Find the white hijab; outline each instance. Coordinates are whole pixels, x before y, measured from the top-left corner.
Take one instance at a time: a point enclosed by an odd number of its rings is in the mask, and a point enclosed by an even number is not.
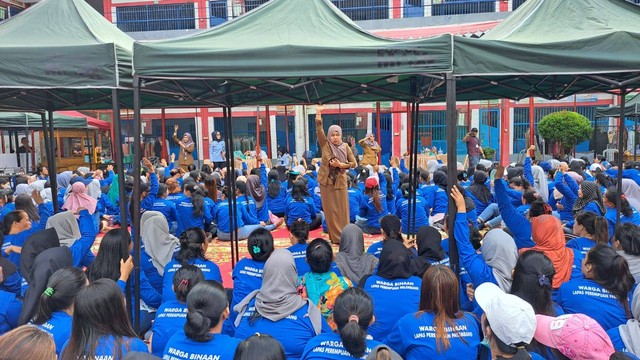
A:
[[[531,168],[534,181],[534,185],[538,194],[543,201],[547,202],[549,198],[549,192],[547,179],[546,175],[544,171],[540,166],[536,165],[532,165]]]

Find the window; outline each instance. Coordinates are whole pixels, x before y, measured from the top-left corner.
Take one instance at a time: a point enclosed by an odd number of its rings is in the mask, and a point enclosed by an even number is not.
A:
[[[518,8],[523,4],[524,4],[526,0],[512,0],[512,10],[514,11]]]
[[[389,0],[332,0],[333,4],[337,6],[342,11],[350,18],[355,21],[381,19],[389,19]]]
[[[486,13],[495,12],[496,8],[496,0],[432,0],[432,15],[437,16],[482,13]]]
[[[185,4],[148,5],[134,6],[126,6],[116,8],[116,24],[123,32],[150,31],[181,30],[188,29],[195,29],[195,11],[193,3],[187,3]]]
[[[210,8],[210,26],[213,27],[221,24],[227,21],[227,0],[215,0],[209,2]]]

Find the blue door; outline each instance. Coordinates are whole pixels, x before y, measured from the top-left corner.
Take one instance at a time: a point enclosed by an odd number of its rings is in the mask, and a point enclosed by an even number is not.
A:
[[[285,147],[292,156],[295,151],[296,147],[295,134],[295,115],[282,116],[278,115],[280,116],[276,116],[276,132],[277,144],[278,148]]]
[[[497,151],[495,157],[498,160],[500,157],[499,151],[500,133],[499,129],[500,123],[500,109],[480,109],[480,118],[479,137],[481,142],[481,146],[485,148],[489,147]]]
[[[380,113],[380,139],[376,139],[381,146],[381,164],[389,166],[392,149],[392,114],[388,113]],[[374,112],[372,121],[373,123],[373,134],[377,137],[377,122],[376,115]]]

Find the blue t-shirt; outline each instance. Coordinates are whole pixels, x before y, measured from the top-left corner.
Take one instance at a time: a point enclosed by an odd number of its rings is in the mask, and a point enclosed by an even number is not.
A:
[[[582,255],[583,259],[587,253],[596,243],[592,240],[587,238],[581,237],[577,238],[575,238],[568,241],[566,244],[567,247],[570,248],[578,250]]]
[[[418,309],[421,283],[421,278],[413,276],[407,279],[395,279],[391,280],[383,278],[377,275],[371,275],[365,282],[363,289],[372,297],[374,308],[375,321],[369,328],[368,333],[376,340],[383,340],[399,319],[405,315],[414,312]]]
[[[211,340],[204,342],[194,341],[186,336],[183,329],[171,337],[164,350],[162,360],[179,360],[200,359],[233,360],[235,352],[241,340],[222,334],[213,334]]]
[[[625,352],[629,351],[628,350],[621,337],[620,331],[619,327],[610,328],[607,332],[615,350]]]
[[[367,248],[367,253],[374,255],[376,258],[380,258],[380,255],[384,244],[384,240],[381,240],[370,245],[368,249]]]
[[[308,341],[301,359],[304,360],[342,360],[355,359],[344,347],[339,334],[333,333],[328,333],[326,334],[321,334]],[[369,355],[370,353],[375,347],[383,344],[377,341],[369,339],[366,339],[366,346],[363,358]]]
[[[151,210],[159,212],[163,214],[170,226],[173,221],[177,221],[177,215],[176,204],[172,201],[165,199],[161,198],[157,198],[153,204]]]
[[[175,300],[165,302],[158,308],[152,328],[153,335],[152,342],[152,353],[157,356],[161,357],[165,349],[165,347],[169,339],[184,327],[187,314],[187,308],[186,304],[181,303]]]
[[[260,316],[254,320],[249,318],[255,313],[255,298],[249,304],[236,331],[235,336],[240,339],[245,339],[257,333],[264,333],[272,336],[281,343],[285,351],[286,358],[289,360],[299,360],[308,341],[317,335],[314,329],[308,314],[308,305],[306,304],[284,319],[275,322]],[[321,316],[322,328],[321,333],[331,333],[332,331],[325,319]]]
[[[460,319],[451,319],[455,325],[455,332],[447,323],[447,334],[450,344],[448,350],[443,350],[440,344],[440,352],[437,351],[436,343],[435,314],[431,312],[424,312],[419,315],[415,312],[406,315],[401,318],[389,333],[384,343],[400,354],[406,360],[439,359],[446,360],[469,359],[476,359],[478,352],[478,347],[481,340],[481,331],[475,317],[469,313],[464,313]]]
[[[174,259],[165,266],[165,271],[163,277],[163,281],[162,302],[173,300],[176,300],[175,295],[172,288],[173,284],[173,277],[176,271],[183,266],[178,261]],[[214,280],[220,282],[222,285],[222,277],[218,265],[211,261],[197,258],[189,261],[189,265],[194,265],[200,268],[204,275],[204,280]]]
[[[115,347],[114,349],[115,338],[111,334],[100,338],[97,345],[96,344],[95,358],[101,360],[117,360],[115,356]],[[129,352],[141,352],[148,353],[148,347],[143,341],[137,338],[132,338],[126,337],[122,339],[121,352],[123,357],[125,355]],[[68,344],[68,339],[63,347],[62,353]]]
[[[59,355],[65,343],[71,337],[72,316],[63,311],[58,311],[53,313],[50,319],[46,322],[36,326],[51,335],[54,341],[56,348],[56,354]]]
[[[192,198],[184,196],[176,205],[177,217],[177,226],[176,235],[179,236],[187,229],[193,227],[197,227],[204,229],[205,223],[209,223],[212,221],[213,217],[208,206],[203,206],[202,216],[195,216],[194,213]]]
[[[230,305],[230,315],[224,323],[222,333],[232,336],[235,332],[235,327],[234,322],[238,314],[233,310],[234,306],[244,299],[248,294],[260,288],[262,284],[262,278],[264,266],[265,263],[254,260],[251,258],[243,258],[235,265],[232,276],[234,286],[233,291],[232,301]]]
[[[163,291],[163,274],[158,273],[158,271],[154,265],[151,257],[147,253],[144,248],[144,244],[141,244],[141,248],[140,263],[141,268],[148,280],[151,286],[161,295]]]
[[[594,319],[606,330],[616,327],[627,322],[627,317],[620,301],[611,293],[593,280],[587,279],[575,279],[564,283],[560,287],[558,291],[556,300],[566,314],[582,313]]]
[[[16,294],[0,290],[0,335],[1,335],[15,328],[18,324],[18,318],[20,314],[22,307],[22,302],[17,298]]]
[[[296,200],[292,198],[288,199],[286,210],[287,224],[290,227],[296,219],[301,219],[309,223],[316,217],[318,212],[315,205],[314,200],[310,197],[304,197],[303,201]]]
[[[414,231],[410,233],[417,233],[418,229],[423,226],[429,226],[429,215],[428,217],[429,209],[426,200],[420,196],[416,196],[415,201],[415,213],[412,215],[415,216],[414,226],[410,229]],[[397,200],[396,211],[396,215],[401,219],[402,227],[402,232],[405,234],[409,234],[409,210],[413,210],[414,203],[405,198],[401,198]]]
[[[298,276],[301,276],[305,274],[310,271],[310,267],[306,261],[306,251],[308,244],[304,243],[305,244],[296,244],[291,246],[287,248],[293,255],[297,271],[298,271]]]

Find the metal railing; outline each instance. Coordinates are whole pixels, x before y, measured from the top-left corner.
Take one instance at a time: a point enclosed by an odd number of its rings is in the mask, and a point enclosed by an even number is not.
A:
[[[203,28],[216,26],[252,10],[270,0],[210,0],[208,8],[199,10],[193,0],[185,0],[183,4],[162,4],[123,6],[116,7],[112,15],[113,22],[124,32],[177,30]],[[501,0],[403,0],[400,7],[394,7],[391,0],[331,0],[334,5],[355,21],[401,18],[445,16],[513,11],[523,4],[527,0],[512,0],[509,6]],[[640,4],[640,0],[626,0],[635,4]],[[9,11],[5,11],[6,16],[14,15]],[[0,20],[4,14],[0,8]]]

